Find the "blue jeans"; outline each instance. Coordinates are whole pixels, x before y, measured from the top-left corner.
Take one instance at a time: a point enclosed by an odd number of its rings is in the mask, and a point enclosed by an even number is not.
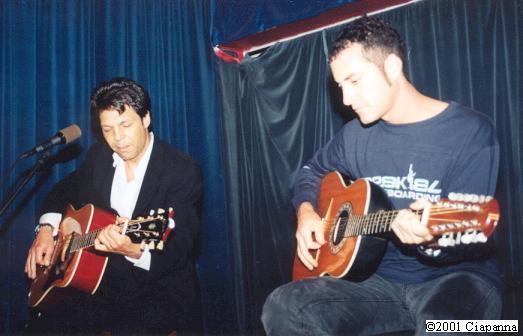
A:
[[[413,284],[402,284],[389,281],[375,274],[363,282],[351,282],[330,277],[322,277],[306,279],[286,284],[274,290],[267,299],[263,308],[262,320],[267,335],[371,335],[392,332],[411,331],[418,335],[425,335],[425,320],[460,319],[472,320],[489,319],[500,319],[502,303],[500,291],[480,275],[470,272],[455,272],[423,283]]]

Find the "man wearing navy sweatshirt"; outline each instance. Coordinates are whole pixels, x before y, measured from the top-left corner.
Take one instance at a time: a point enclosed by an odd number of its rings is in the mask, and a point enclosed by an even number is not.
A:
[[[351,23],[340,32],[329,52],[330,67],[334,78],[342,92],[344,105],[351,107],[358,117],[348,123],[304,165],[297,176],[293,201],[297,211],[297,256],[306,268],[312,270],[318,267],[318,263],[311,253],[326,243],[323,224],[318,212],[318,193],[321,181],[329,172],[337,171],[353,180],[363,178],[380,186],[396,209],[401,209],[390,225],[394,236],[388,241],[385,253],[375,272],[363,281],[355,282],[328,276],[307,278],[281,286],[271,293],[264,306],[262,321],[268,335],[364,335],[408,331],[424,334],[426,320],[483,319],[499,319],[501,311],[501,281],[490,243],[464,244],[450,248],[427,248],[425,244],[433,240],[424,217],[417,215],[415,211],[429,212],[432,204],[452,192],[465,194],[494,195],[499,163],[499,146],[493,125],[485,116],[455,102],[445,102],[423,95],[409,82],[404,73],[404,45],[397,31],[387,23],[375,18],[364,17]]]

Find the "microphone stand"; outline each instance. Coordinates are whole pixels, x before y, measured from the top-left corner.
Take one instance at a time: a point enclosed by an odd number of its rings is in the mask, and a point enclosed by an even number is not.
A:
[[[6,210],[12,203],[16,197],[21,191],[25,185],[29,182],[36,172],[43,166],[44,166],[47,160],[50,156],[49,150],[46,150],[37,161],[36,163],[30,171],[24,178],[23,180],[13,193],[0,209],[0,219]]]

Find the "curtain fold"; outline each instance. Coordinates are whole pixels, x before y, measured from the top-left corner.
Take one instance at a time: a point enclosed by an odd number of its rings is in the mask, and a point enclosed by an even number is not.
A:
[[[90,131],[89,98],[91,89],[100,82],[115,76],[128,76],[142,84],[151,93],[153,122],[155,134],[188,153],[201,164],[204,176],[204,211],[202,221],[202,239],[198,270],[201,280],[206,330],[211,333],[235,330],[235,321],[231,320],[235,307],[229,303],[232,296],[223,179],[221,164],[215,75],[210,36],[210,3],[206,1],[179,0],[122,0],[102,1],[80,0],[35,1],[7,0],[0,3],[0,126],[2,130],[0,148],[1,200],[9,195],[16,180],[35,163],[35,157],[16,164],[11,174],[9,168],[20,154],[70,124],[77,123],[83,131],[81,139],[74,144],[53,150],[53,165],[36,175],[4,216],[0,218],[0,250],[5,261],[0,264],[0,333],[14,333],[20,331],[27,316],[27,281],[23,271],[27,252],[34,236],[35,216],[42,197],[56,181],[77,167],[87,149],[96,140]]]
[[[241,332],[251,334],[253,326],[258,324],[264,299],[275,286],[290,277],[294,241],[288,238],[294,235],[294,217],[289,196],[294,175],[306,156],[312,155],[312,150],[329,138],[333,130],[341,125],[341,120],[329,112],[331,103],[322,90],[328,81],[321,35],[315,35],[308,38],[274,46],[266,54],[254,59],[250,59],[239,65],[222,63],[218,66],[222,92],[224,165],[227,178],[231,240],[236,289],[236,304],[239,308],[238,317]]]
[[[339,26],[295,40],[274,45],[257,58],[247,59],[240,65],[218,62],[218,70],[222,100],[222,117],[225,181],[227,193],[236,298],[240,330],[245,333],[263,334],[259,319],[265,298],[275,287],[290,280],[295,247],[295,215],[290,203],[294,177],[298,169],[352,116],[341,106],[339,89],[330,80],[324,45],[332,42]],[[412,82],[424,93],[445,100],[455,100],[474,108],[490,117],[495,123],[501,143],[501,167],[496,195],[502,206],[502,218],[495,236],[499,257],[509,289],[505,301],[505,318],[516,318],[521,312],[521,277],[523,236],[520,227],[522,221],[521,196],[523,192],[521,147],[523,139],[521,117],[521,33],[522,1],[488,1],[428,0],[379,14],[383,18],[397,27],[409,47],[407,71]]]

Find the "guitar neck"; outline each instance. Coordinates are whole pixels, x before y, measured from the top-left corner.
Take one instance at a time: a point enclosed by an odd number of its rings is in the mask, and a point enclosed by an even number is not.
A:
[[[385,233],[391,231],[391,224],[397,216],[400,210],[392,210],[390,211],[381,211],[374,213],[362,215],[353,215],[343,218],[339,218],[340,229],[345,232],[345,236],[350,237],[372,235]],[[422,210],[418,211],[412,211],[416,214],[421,216]]]
[[[70,252],[73,252],[78,251],[82,249],[94,246],[95,239],[96,239],[98,235],[101,231],[101,229],[98,229],[84,234],[80,234],[74,233],[70,236],[71,241],[70,244]],[[68,238],[70,237],[65,237]]]
[[[94,246],[94,242],[98,235],[102,231],[103,227],[84,234],[79,234],[75,233],[70,236],[71,240],[70,245],[70,252],[78,251],[82,249],[87,248]],[[132,220],[128,222],[128,225],[135,223],[139,223],[142,221],[136,220]],[[125,223],[113,223],[121,229]],[[65,237],[68,238],[70,237]]]
[[[433,205],[427,214],[427,226],[431,234],[438,236],[447,233],[452,233],[463,232],[471,230],[479,230],[488,237],[492,232],[497,224],[499,217],[499,212],[497,202],[493,199],[485,203],[479,204],[452,202],[446,201]],[[338,228],[336,232],[345,232],[344,236],[349,237],[381,234],[391,231],[391,224],[397,216],[400,210],[392,210],[390,211],[381,211],[369,214],[361,215],[352,215],[338,218],[336,224]],[[424,210],[411,210],[415,215],[422,216]]]

